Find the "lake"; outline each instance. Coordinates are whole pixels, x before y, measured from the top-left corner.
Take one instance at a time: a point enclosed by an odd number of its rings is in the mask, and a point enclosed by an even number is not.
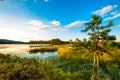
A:
[[[0,47],[0,53],[5,54],[9,54],[13,56],[15,55],[16,56],[23,58],[36,58],[47,59],[51,59],[53,57],[58,56],[58,52],[57,51],[53,52],[48,52],[40,53],[42,52],[33,53],[29,53],[29,50],[31,46],[35,46],[33,47],[38,46],[36,47],[41,46],[47,46],[50,44],[46,45],[48,44],[43,45],[45,44],[1,44]]]

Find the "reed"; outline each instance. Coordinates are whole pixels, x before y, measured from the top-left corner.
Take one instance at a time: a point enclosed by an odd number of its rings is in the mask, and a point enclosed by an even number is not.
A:
[[[58,50],[57,48],[51,47],[42,47],[40,48],[30,48],[29,52],[31,53],[42,52],[54,52]]]

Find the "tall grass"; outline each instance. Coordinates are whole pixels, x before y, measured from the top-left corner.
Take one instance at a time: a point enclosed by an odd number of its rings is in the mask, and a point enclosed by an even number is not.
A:
[[[31,53],[42,52],[54,52],[58,50],[57,48],[51,47],[44,47],[42,48],[30,48],[29,52]]]
[[[55,79],[62,80],[90,80],[92,75],[91,76],[92,68],[92,59],[93,61],[92,53],[90,53],[87,49],[79,47],[75,47],[63,46],[63,45],[59,47],[60,46],[41,47],[37,48],[39,49],[33,48],[39,51],[41,48],[41,51],[45,52],[53,49],[58,50],[59,56],[48,61],[44,61],[40,59],[34,59],[36,58],[31,59],[27,59],[25,58],[21,59],[18,57],[14,57],[16,56],[11,57],[10,55],[4,55],[0,54],[0,79],[3,80],[8,80],[12,79],[17,80],[38,80],[57,80]],[[120,58],[119,60],[120,54],[120,50],[119,48],[115,48],[117,49],[111,50],[111,54],[113,55],[108,55],[106,54],[102,56],[101,55],[100,61],[101,73],[100,80],[119,80],[120,72],[119,73],[120,65]],[[57,66],[55,66],[59,64],[59,63],[63,65],[59,67]],[[31,49],[33,49],[32,47]]]

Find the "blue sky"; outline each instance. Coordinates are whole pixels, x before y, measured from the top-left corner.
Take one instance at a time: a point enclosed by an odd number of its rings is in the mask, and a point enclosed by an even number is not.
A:
[[[89,37],[85,34],[87,33],[81,33],[81,30],[85,28],[84,23],[91,20],[91,16],[94,14],[100,15],[101,16],[103,20],[103,24],[107,24],[108,21],[113,20],[114,24],[114,25],[110,34],[111,35],[116,35],[117,39],[117,41],[120,41],[120,1],[118,0],[0,0],[0,38],[15,40],[27,41],[32,40],[49,40],[55,38],[59,38],[63,40],[68,40],[78,38],[82,40],[83,38],[87,38]]]

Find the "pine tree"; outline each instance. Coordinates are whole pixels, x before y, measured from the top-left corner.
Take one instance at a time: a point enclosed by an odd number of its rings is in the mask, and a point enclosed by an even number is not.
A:
[[[102,23],[102,18],[100,16],[94,15],[93,14],[92,19],[90,22],[85,23],[86,28],[83,30],[81,31],[83,32],[87,32],[90,37],[89,36],[90,40],[89,40],[91,44],[89,46],[89,51],[90,49],[93,53],[93,72],[92,70],[93,75],[99,76],[100,74],[100,73],[99,58],[101,54],[103,54],[105,52],[109,53],[107,52],[109,51],[107,51],[105,46],[107,41],[110,39],[109,34],[107,34],[111,31],[110,27],[113,26],[113,22],[111,21],[109,21],[107,25],[103,26]]]

